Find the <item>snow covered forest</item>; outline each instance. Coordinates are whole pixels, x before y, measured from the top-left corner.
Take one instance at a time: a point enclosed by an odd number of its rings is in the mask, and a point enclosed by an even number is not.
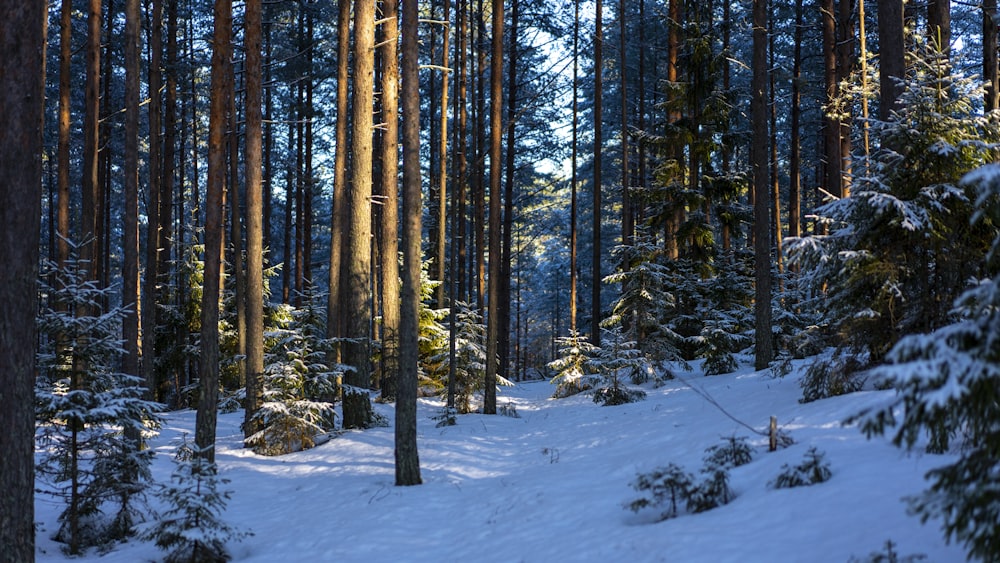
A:
[[[994,0],[973,3],[833,0],[723,2],[686,0],[345,0],[331,1],[55,0],[42,4],[0,0],[0,295],[0,561],[224,561],[323,560],[938,561],[1000,561],[1000,13]]]

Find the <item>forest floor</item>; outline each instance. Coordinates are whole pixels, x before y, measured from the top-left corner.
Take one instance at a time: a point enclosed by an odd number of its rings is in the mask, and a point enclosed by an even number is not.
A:
[[[514,408],[520,417],[460,415],[455,426],[439,428],[433,418],[442,410],[440,401],[421,398],[418,413],[419,447],[423,486],[394,487],[392,405],[375,405],[390,421],[389,427],[347,432],[314,449],[278,457],[263,457],[241,447],[243,412],[219,415],[217,460],[232,496],[223,519],[229,524],[255,534],[229,546],[234,561],[249,562],[555,561],[790,562],[843,562],[884,551],[888,539],[900,555],[923,554],[929,562],[953,563],[966,560],[960,547],[946,543],[937,520],[923,524],[908,512],[903,498],[926,489],[925,472],[956,457],[902,452],[883,438],[866,439],[856,426],[842,424],[848,417],[891,396],[892,391],[867,391],[801,405],[799,380],[804,366],[796,361],[792,373],[781,378],[745,367],[734,374],[704,377],[696,369],[657,388],[645,384],[646,400],[622,406],[601,407],[583,395],[553,401],[549,382],[522,383],[500,391],[498,404]],[[737,497],[729,504],[709,511],[656,522],[657,510],[634,513],[623,506],[642,495],[630,486],[637,474],[675,463],[697,476],[707,448],[731,436],[746,436],[755,449],[752,463],[732,469],[730,483]],[[154,479],[169,481],[172,455],[182,435],[193,436],[194,411],[170,413],[155,441]],[[799,465],[810,446],[824,453],[833,473],[830,481],[807,487],[776,489],[770,485],[786,465]],[[61,507],[48,497],[36,497],[38,562],[68,561],[52,538]],[[160,561],[163,555],[152,543],[133,540],[102,554],[92,550],[82,560],[108,562]],[[794,445],[768,453],[766,438],[733,421],[684,382],[699,387],[734,417],[762,431],[773,414]]]

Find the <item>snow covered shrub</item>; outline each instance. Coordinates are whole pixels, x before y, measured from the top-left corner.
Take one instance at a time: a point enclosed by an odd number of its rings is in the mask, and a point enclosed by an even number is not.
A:
[[[588,339],[583,337],[577,332],[573,331],[568,337],[557,337],[558,356],[548,364],[548,368],[555,371],[555,375],[549,382],[557,386],[553,394],[554,398],[568,397],[592,388],[593,384],[589,364],[591,359],[596,355],[598,348],[591,344]]]
[[[596,350],[596,354],[589,363],[595,375],[594,384],[596,388],[592,399],[603,406],[612,406],[636,402],[645,399],[646,395],[644,390],[628,388],[621,380],[624,375],[636,380],[636,373],[650,373],[652,369],[649,359],[638,349],[634,341],[626,341],[619,330],[616,328],[605,332],[604,345]]]
[[[704,461],[707,467],[720,467],[727,468],[738,467],[751,462],[753,457],[753,448],[749,445],[747,437],[737,437],[734,435],[721,438],[725,445],[715,445],[711,446],[705,450],[706,455]]]
[[[222,562],[231,559],[225,547],[228,542],[241,540],[252,533],[237,530],[225,523],[220,518],[231,495],[231,491],[219,490],[228,480],[219,478],[217,466],[208,462],[196,446],[185,441],[178,449],[175,459],[175,467],[169,483],[160,485],[156,495],[167,507],[157,520],[148,524],[142,532],[143,539],[154,540],[158,547],[169,552],[164,560],[170,563],[193,562]]]
[[[83,548],[99,545],[131,535],[135,524],[142,519],[143,492],[152,480],[149,466],[154,453],[142,444],[159,425],[158,414],[162,406],[143,398],[145,391],[140,377],[119,372],[118,368],[125,351],[120,336],[121,324],[128,312],[119,306],[102,313],[101,304],[110,299],[116,288],[100,288],[88,279],[85,262],[78,259],[77,245],[70,243],[71,255],[62,268],[48,261],[40,285],[46,299],[38,317],[39,334],[43,339],[38,358],[40,373],[36,381],[36,413],[39,425],[37,480],[39,491],[64,500],[66,507],[59,517],[60,527],[54,539],[66,543],[70,554],[79,554]]]
[[[660,521],[676,517],[681,507],[681,503],[686,503],[691,492],[693,477],[679,466],[673,463],[645,474],[638,474],[636,480],[631,484],[634,489],[641,492],[647,492],[649,496],[638,498],[625,506],[634,512],[638,512],[646,507],[661,509],[658,520]]]
[[[926,476],[931,482],[930,488],[910,500],[912,510],[924,521],[941,517],[947,538],[953,537],[964,545],[970,557],[995,562],[1000,549],[1000,466],[1000,351],[1000,179],[1000,165],[991,164],[967,175],[962,182],[978,188],[974,221],[982,228],[989,228],[995,234],[983,268],[993,276],[978,279],[954,303],[952,323],[925,335],[913,335],[901,340],[888,355],[891,364],[877,369],[875,374],[896,387],[898,393],[885,404],[860,414],[862,429],[868,436],[883,434],[888,427],[896,427],[893,443],[911,450],[925,434],[929,434],[933,448],[942,450],[950,447],[949,438],[959,438],[960,456],[957,461],[930,471]]]
[[[521,418],[516,409],[516,407],[513,403],[508,401],[506,404],[502,405],[498,408],[498,414],[509,417],[514,418]]]
[[[454,403],[458,414],[466,414],[475,411],[474,400],[475,394],[483,391],[485,383],[486,359],[486,328],[479,313],[464,302],[455,301],[453,309],[456,315],[455,321],[454,378]],[[448,379],[451,375],[451,349],[446,347],[430,360],[445,378],[439,389],[439,394],[446,396],[449,390]]]
[[[824,294],[827,319],[845,347],[855,354],[864,353],[874,365],[882,362],[891,348],[905,335],[929,332],[951,322],[950,304],[964,291],[968,278],[981,276],[985,252],[996,228],[986,223],[972,224],[974,193],[970,186],[959,183],[964,174],[995,159],[1000,135],[1000,121],[994,115],[983,115],[975,103],[982,98],[981,79],[964,75],[933,47],[923,46],[914,49],[897,108],[887,122],[874,122],[874,131],[881,139],[880,148],[863,169],[871,172],[855,179],[850,196],[823,205],[816,212],[831,222],[830,234],[788,240],[789,251],[809,285],[819,294]]]
[[[829,463],[824,461],[824,454],[820,452],[814,447],[810,447],[800,464],[793,467],[783,464],[781,473],[772,484],[776,488],[790,488],[802,486],[807,486],[827,481],[832,475]]]
[[[863,363],[855,355],[848,353],[836,353],[832,356],[827,358],[818,358],[810,365],[800,383],[804,395],[799,401],[804,403],[840,395],[856,392],[861,390],[867,378]]]
[[[857,558],[852,556],[847,563],[913,563],[917,561],[923,561],[927,559],[926,555],[922,554],[917,554],[902,556],[895,550],[896,544],[891,540],[887,540],[883,551],[873,552],[864,558]]]
[[[701,483],[691,489],[688,499],[688,510],[693,513],[699,513],[730,503],[735,496],[729,485],[729,475],[726,467],[706,467],[703,473],[707,476]]]

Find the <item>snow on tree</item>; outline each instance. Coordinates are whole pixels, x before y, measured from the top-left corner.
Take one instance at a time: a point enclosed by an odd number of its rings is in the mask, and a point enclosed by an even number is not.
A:
[[[928,472],[931,488],[909,499],[912,508],[922,519],[941,518],[946,536],[962,542],[971,558],[994,562],[1000,548],[1000,423],[1000,296],[1000,165],[990,164],[966,175],[962,185],[979,188],[972,219],[978,228],[992,232],[993,239],[985,260],[986,269],[993,276],[979,278],[957,299],[951,311],[953,322],[928,333],[911,335],[899,341],[888,354],[890,364],[877,369],[876,376],[897,389],[897,394],[884,404],[860,414],[866,435],[884,434],[890,426],[894,428],[893,443],[911,450],[929,436],[926,446],[930,451],[945,451],[957,443],[961,455],[957,461]]]
[[[40,375],[36,384],[36,409],[39,420],[38,444],[42,453],[37,469],[40,490],[65,500],[67,506],[59,518],[60,526],[55,539],[67,543],[69,553],[78,554],[82,549],[131,535],[143,512],[140,508],[145,489],[152,480],[149,466],[154,453],[141,444],[159,425],[158,414],[162,405],[142,399],[145,391],[140,376],[121,373],[117,369],[125,352],[120,336],[121,322],[127,312],[119,306],[102,313],[101,304],[115,292],[115,288],[101,288],[87,277],[86,263],[78,258],[78,246],[70,244],[71,254],[62,269],[47,261],[40,285],[47,299],[38,316],[39,333],[45,338],[39,356]]]

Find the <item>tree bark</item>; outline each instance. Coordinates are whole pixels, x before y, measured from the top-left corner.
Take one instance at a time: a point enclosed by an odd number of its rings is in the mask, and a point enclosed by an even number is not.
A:
[[[986,83],[985,104],[985,111],[1000,109],[1000,72],[998,72],[998,27],[1000,23],[997,12],[997,0],[983,0],[983,76]]]
[[[580,0],[574,0],[573,47],[573,80],[572,103],[572,135],[571,158],[571,198],[570,221],[570,270],[569,275],[570,291],[569,304],[570,326],[570,336],[575,338],[577,327],[577,249],[578,181],[577,177],[578,169],[577,163],[578,149],[578,109],[579,71],[578,67],[579,57],[579,48]]]
[[[160,135],[162,111],[161,94],[163,77],[162,73],[163,31],[162,21],[163,9],[163,0],[153,0],[151,5],[152,11],[149,15],[150,30],[150,62],[148,72],[148,87],[150,102],[148,107],[149,127],[149,180],[147,194],[146,266],[144,274],[142,300],[142,343],[143,357],[142,370],[148,397],[156,399],[158,387],[155,370],[155,329],[157,321],[158,284],[163,261],[161,252],[164,226],[161,221],[166,217],[161,207],[164,199],[162,191],[162,140]]]
[[[372,181],[373,83],[375,0],[354,0],[354,38],[352,136],[352,178],[348,196],[348,259],[343,264],[343,274],[346,322],[346,337],[352,339],[345,344],[345,363],[352,368],[345,380],[356,389],[367,389],[370,385],[370,370],[369,329],[371,318],[370,286],[371,280],[371,211]],[[362,412],[367,400],[360,403],[344,401],[344,428],[361,428],[367,426],[369,413]]]
[[[755,369],[766,369],[772,358],[773,350],[771,328],[771,299],[769,221],[768,163],[767,146],[765,140],[768,136],[766,94],[768,79],[767,50],[767,0],[753,0],[753,36],[751,112],[753,141],[751,145],[751,164],[755,193],[753,202],[755,239],[754,243],[755,297]]]
[[[489,238],[488,314],[487,327],[487,350],[483,414],[496,414],[496,404],[497,362],[501,324],[500,283],[502,251],[501,246],[501,157],[502,127],[501,123],[502,101],[503,26],[504,12],[503,2],[494,2],[492,7],[491,26],[492,30],[490,82],[491,98],[490,115]]]
[[[418,376],[418,317],[421,258],[421,215],[422,211],[419,145],[420,141],[419,128],[420,115],[417,36],[418,0],[402,0],[402,54],[403,144],[403,230],[402,235],[404,259],[400,319],[400,361],[397,385],[395,432],[395,466],[396,486],[407,486],[421,483],[417,442],[416,400]]]
[[[0,559],[13,563],[34,561],[35,555],[34,502],[34,396],[37,290],[39,245],[25,243],[25,235],[39,233],[41,212],[44,87],[47,3],[0,0],[0,76],[4,77],[5,86],[0,92],[0,147],[0,228],[0,289],[4,304],[0,309],[0,353],[5,367],[0,372],[0,425],[4,430],[0,435],[0,497]]]
[[[511,0],[512,9],[507,62],[508,66],[508,76],[506,142],[505,186],[502,237],[502,254],[500,278],[500,313],[498,374],[509,379],[510,361],[511,289],[512,277],[511,266],[514,259],[512,242],[515,163],[516,150],[515,137],[515,127],[517,104],[517,52],[519,9],[519,0]]]
[[[448,159],[447,144],[449,80],[447,71],[441,71],[440,111],[439,122],[437,161],[437,173],[436,178],[438,186],[435,192],[438,198],[436,203],[439,220],[437,224],[436,239],[436,250],[437,278],[441,283],[437,286],[438,308],[446,307],[445,294],[446,266],[447,260],[446,253],[447,231],[447,163]],[[450,32],[449,23],[442,26],[442,40],[441,63],[442,68],[449,69],[449,40]],[[449,22],[451,0],[443,0],[443,22]]]
[[[398,185],[399,141],[398,92],[399,83],[398,32],[398,10],[399,0],[383,0],[384,37],[381,49],[383,66],[381,81],[383,120],[384,124],[382,146],[382,218],[381,225],[383,245],[381,256],[382,285],[383,289],[382,379],[380,387],[382,397],[390,400],[395,397],[395,391],[399,370],[400,309],[399,250],[399,202]]]
[[[792,75],[790,151],[789,163],[790,167],[789,206],[789,236],[798,238],[801,234],[801,219],[800,215],[801,205],[801,135],[800,120],[801,116],[802,60],[803,8],[803,0],[796,0],[795,9],[795,17],[793,71]]]
[[[593,176],[592,190],[593,201],[592,234],[592,260],[590,341],[595,346],[600,346],[601,294],[602,275],[601,270],[602,176],[602,149],[603,139],[602,135],[603,67],[603,24],[602,17],[603,5],[602,0],[596,0],[594,43],[594,67],[593,134],[594,138],[593,153]]]
[[[261,429],[259,425],[251,420],[263,403],[264,342],[263,309],[263,245],[262,148],[262,0],[246,0],[244,24],[246,90],[245,104],[246,126],[244,157],[244,178],[246,186],[247,227],[246,292],[245,298],[246,316],[246,393],[244,435],[246,439]]]
[[[834,0],[821,0],[823,49],[824,60],[825,104],[831,104],[837,99],[839,91],[837,80],[837,44],[835,4]],[[841,122],[826,109],[823,114],[824,144],[826,173],[824,187],[827,192],[840,198],[842,185],[841,170]]]
[[[341,285],[341,278],[346,228],[347,228],[346,203],[349,190],[347,184],[347,162],[348,152],[347,141],[349,121],[349,100],[348,95],[350,39],[350,0],[338,0],[337,65],[336,115],[337,119],[335,132],[334,191],[332,199],[332,209],[329,278],[329,290],[327,308],[327,338],[342,337],[345,316],[341,310],[343,289]],[[340,357],[328,358],[329,362],[339,361]]]
[[[101,22],[102,5],[100,0],[89,0],[87,25],[85,101],[83,126],[84,138],[82,189],[81,261],[87,266],[89,279],[97,281],[99,272],[98,268],[100,224],[100,185],[98,179],[98,150],[99,108]]]
[[[226,107],[231,95],[230,67],[232,58],[232,0],[215,0],[213,12],[214,25],[211,71],[210,114],[208,148],[208,177],[205,201],[204,256],[204,276],[201,310],[201,340],[199,398],[196,419],[195,441],[200,454],[209,464],[214,464],[219,376],[219,334],[218,330],[221,264],[223,253],[223,238],[225,201],[226,151],[225,140],[227,125]]]
[[[57,247],[57,263],[60,267],[64,266],[69,255],[70,221],[69,215],[70,195],[70,148],[71,122],[71,90],[72,26],[72,0],[62,0],[60,19],[59,107],[58,112],[58,148],[57,152],[58,166],[57,188],[58,194],[57,227],[58,236]]]
[[[930,41],[946,58],[950,58],[951,33],[950,0],[929,0],[927,6],[928,16],[928,32]]]
[[[890,119],[891,111],[896,109],[898,99],[903,90],[898,81],[904,78],[905,68],[904,19],[903,0],[878,0],[877,5],[877,12],[879,36],[879,68],[880,92],[879,115],[881,120],[886,121]]]
[[[123,229],[122,307],[127,311],[123,319],[122,331],[125,353],[121,370],[128,375],[139,375],[139,242],[138,211],[138,170],[139,162],[138,149],[140,58],[139,32],[140,28],[139,0],[126,0],[125,7],[125,119],[124,198]],[[147,380],[147,394],[152,391]]]

